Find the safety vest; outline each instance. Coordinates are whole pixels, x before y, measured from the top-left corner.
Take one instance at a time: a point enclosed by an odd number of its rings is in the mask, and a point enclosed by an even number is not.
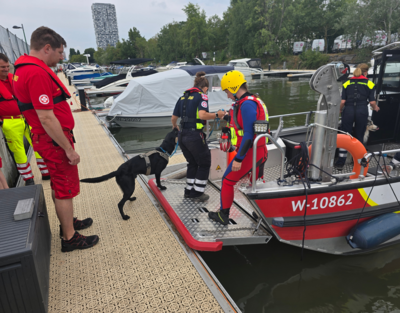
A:
[[[3,83],[0,83],[0,102],[5,101],[14,101],[17,105],[16,100],[12,94],[6,87]],[[10,73],[9,73],[7,78],[9,82],[11,85],[12,86],[13,75]]]
[[[41,68],[48,73],[50,77],[53,81],[60,89],[62,93],[60,96],[53,97],[53,105],[67,100],[66,99],[72,98],[68,90],[53,71],[41,60],[35,57],[24,55],[16,60],[15,65],[15,70],[14,81],[18,81],[17,70],[21,67],[27,65],[32,65],[37,66]],[[18,105],[22,114],[26,110],[34,109],[33,104],[31,103],[23,103],[18,100]]]
[[[188,100],[192,100],[190,94],[195,93],[199,93],[201,96],[203,93],[200,89],[196,87],[192,87],[184,92],[184,96],[179,99],[184,101],[182,105],[182,112],[180,125],[183,130],[184,123],[196,123],[196,129],[200,130],[203,129],[204,125],[203,121],[199,118],[199,111],[197,107],[196,112],[196,118],[192,118],[188,117],[186,111],[186,107]]]
[[[254,101],[257,105],[257,115],[256,120],[264,120],[269,121],[269,117],[267,108],[264,102],[259,98],[253,95],[249,95],[237,101],[230,110],[230,116],[231,140],[232,144],[236,146],[240,146],[244,133],[242,115],[240,109],[242,103],[248,100]],[[264,140],[260,140],[259,143],[264,142]],[[256,136],[255,134],[253,140]]]
[[[357,101],[361,105],[365,103],[367,105],[367,101],[371,90],[375,87],[375,84],[366,78],[367,77],[361,76],[364,78],[353,78],[347,81],[343,85],[343,87],[346,91],[347,98],[346,103],[348,105],[357,105]]]

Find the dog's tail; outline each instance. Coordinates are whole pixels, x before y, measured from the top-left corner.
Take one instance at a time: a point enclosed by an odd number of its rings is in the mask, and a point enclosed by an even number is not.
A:
[[[105,181],[111,178],[116,176],[117,170],[106,175],[98,177],[92,178],[81,179],[80,182],[93,183],[97,183]]]

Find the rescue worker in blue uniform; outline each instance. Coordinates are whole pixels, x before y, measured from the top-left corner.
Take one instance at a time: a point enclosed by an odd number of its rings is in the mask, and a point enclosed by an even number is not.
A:
[[[197,72],[194,83],[194,87],[185,91],[183,96],[179,98],[174,109],[171,120],[173,128],[178,127],[177,122],[178,118],[181,118],[180,127],[180,131],[178,137],[180,147],[188,163],[187,168],[187,184],[184,193],[184,197],[194,199],[192,200],[202,202],[209,199],[208,195],[204,193],[208,178],[211,164],[211,156],[203,129],[206,120],[212,120],[216,118],[224,118],[225,112],[220,110],[216,113],[209,113],[208,100],[207,92],[209,87],[209,82],[205,76],[205,72]]]
[[[377,112],[380,110],[376,103],[375,94],[375,85],[366,77],[368,73],[368,64],[363,63],[358,65],[353,74],[354,76],[343,84],[342,96],[342,100],[340,105],[340,109],[342,113],[342,119],[341,130],[352,134],[353,130],[353,123],[354,125],[354,137],[362,143],[365,131],[367,126],[369,113],[368,110],[368,103],[370,104],[371,108]],[[347,155],[347,151],[343,149],[339,149],[339,157],[334,165],[340,170],[342,169],[345,163]]]

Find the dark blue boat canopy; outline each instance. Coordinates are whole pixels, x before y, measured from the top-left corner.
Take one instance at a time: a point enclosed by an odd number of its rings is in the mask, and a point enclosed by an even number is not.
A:
[[[198,65],[194,66],[183,66],[177,69],[180,69],[186,71],[189,75],[194,76],[195,76],[197,72],[202,71],[203,71],[207,74],[212,74],[225,73],[229,71],[234,70],[234,66],[215,66],[201,65]]]

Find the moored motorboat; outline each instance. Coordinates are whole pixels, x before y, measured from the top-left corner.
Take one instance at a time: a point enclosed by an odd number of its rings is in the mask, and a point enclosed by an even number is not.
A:
[[[173,110],[177,100],[183,93],[187,89],[193,86],[194,78],[197,71],[204,71],[210,83],[210,90],[208,94],[210,112],[215,112],[221,109],[228,110],[231,104],[226,97],[226,94],[220,90],[220,78],[228,71],[233,69],[232,67],[220,66],[187,66],[145,77],[141,77],[130,81],[126,89],[115,100],[109,111],[107,119],[112,121],[123,127],[158,127],[169,126]]]
[[[340,133],[338,126],[341,83],[351,73],[339,62],[326,65],[316,71],[310,81],[310,88],[321,94],[316,111],[300,113],[306,116],[305,126],[284,128],[282,122],[272,134],[260,133],[256,138],[268,137],[268,158],[266,162],[263,180],[256,181],[254,176],[251,181],[246,177],[238,184],[229,225],[223,226],[209,220],[206,212],[219,210],[219,190],[223,173],[229,158],[226,153],[220,150],[218,143],[210,144],[212,157],[208,190],[214,193],[208,203],[196,204],[182,197],[185,180],[167,179],[177,173],[169,173],[164,183],[168,190],[159,191],[151,179],[149,185],[188,244],[194,249],[216,251],[229,244],[253,244],[262,242],[260,228],[283,243],[330,254],[347,255],[366,253],[391,245],[400,243],[400,225],[387,224],[389,219],[400,212],[400,170],[381,163],[382,154],[392,155],[400,150],[400,68],[396,73],[394,65],[400,63],[400,43],[374,51],[374,82],[376,86],[376,96],[380,111],[372,113],[371,120],[380,127],[378,132],[371,133],[365,146],[349,135]],[[337,146],[349,150],[354,160],[340,173],[333,165]],[[314,115],[314,123],[310,122],[310,115]],[[253,173],[257,166],[253,159]],[[366,237],[359,237],[363,231]],[[281,121],[286,116],[278,116]],[[360,246],[363,240],[368,242]],[[179,171],[184,171],[184,164]]]

